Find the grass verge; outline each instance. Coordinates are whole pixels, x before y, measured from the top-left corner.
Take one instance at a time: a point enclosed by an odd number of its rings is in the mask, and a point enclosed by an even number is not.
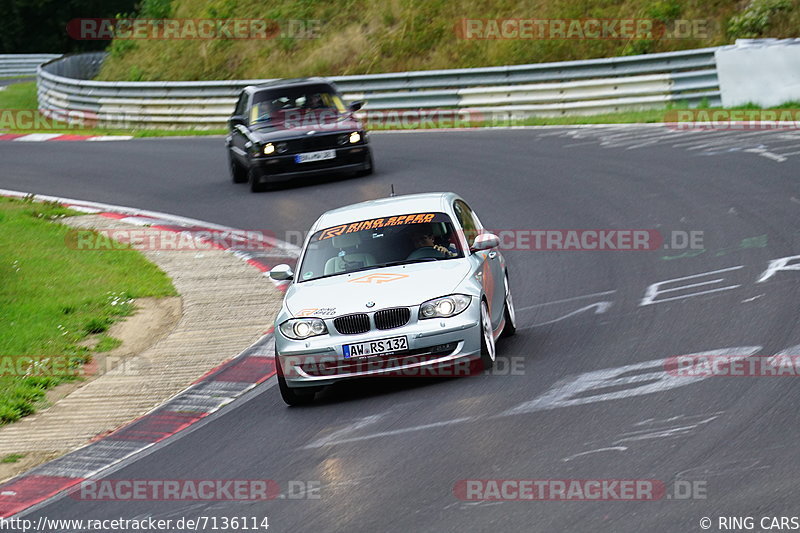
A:
[[[115,321],[134,313],[134,298],[172,296],[176,293],[168,277],[135,250],[86,251],[71,249],[66,244],[69,227],[52,222],[62,217],[78,214],[56,204],[37,203],[27,200],[0,198],[0,299],[0,323],[3,327],[0,343],[1,372],[0,377],[0,424],[12,422],[32,413],[40,406],[47,390],[61,383],[79,378],[79,371],[38,371],[32,365],[22,366],[17,361],[28,361],[27,357],[49,357],[67,362],[69,369],[76,369],[90,361],[92,352],[113,349],[120,341],[103,334]],[[94,349],[78,344],[91,335],[101,335]]]

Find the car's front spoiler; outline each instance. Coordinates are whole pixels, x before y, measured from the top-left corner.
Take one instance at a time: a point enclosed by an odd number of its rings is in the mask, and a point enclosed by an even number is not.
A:
[[[294,155],[267,157],[261,157],[252,161],[257,179],[259,183],[274,183],[328,174],[357,172],[369,170],[371,162],[369,145],[363,145],[355,148],[337,149],[337,158],[313,163],[314,167],[307,170],[293,170],[302,164],[294,163]]]
[[[314,375],[304,370],[303,366],[307,360],[312,360],[316,363],[335,360],[341,361],[341,357],[333,354],[331,350],[304,351],[300,350],[290,353],[281,353],[275,363],[282,365],[282,374],[289,387],[322,386],[328,385],[347,379],[384,376],[393,377],[451,377],[472,375],[474,370],[470,364],[480,356],[480,334],[472,330],[480,327],[478,322],[474,322],[467,326],[462,324],[444,331],[436,331],[437,335],[422,337],[438,345],[453,343],[457,345],[451,352],[440,356],[427,356],[423,354],[417,356],[400,354],[392,358],[383,359],[379,357],[366,360],[364,364],[367,368],[359,371]],[[415,362],[404,364],[399,359],[410,359]]]
[[[369,169],[367,163],[359,163],[326,168],[321,168],[307,171],[283,173],[279,174],[260,174],[258,181],[260,183],[274,183],[296,179],[300,178],[339,173],[356,172]]]

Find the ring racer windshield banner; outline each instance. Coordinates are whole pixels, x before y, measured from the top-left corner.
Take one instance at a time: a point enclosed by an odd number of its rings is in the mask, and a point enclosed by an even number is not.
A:
[[[443,213],[415,213],[411,214],[388,217],[370,219],[331,227],[317,232],[312,239],[312,241],[319,241],[348,233],[356,232],[368,229],[372,229],[385,227],[437,222],[450,222],[449,216]]]

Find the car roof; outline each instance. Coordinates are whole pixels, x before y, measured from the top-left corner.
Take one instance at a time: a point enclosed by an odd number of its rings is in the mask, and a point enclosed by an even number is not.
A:
[[[257,92],[263,89],[269,89],[285,87],[293,87],[305,85],[310,85],[323,84],[335,86],[331,81],[321,77],[308,77],[304,78],[278,79],[256,85],[252,85],[245,88],[252,92]]]
[[[452,213],[451,206],[454,200],[461,198],[453,192],[435,192],[386,197],[345,206],[325,212],[313,226],[312,231],[353,222],[377,218],[383,218],[411,213],[432,212],[439,212]]]

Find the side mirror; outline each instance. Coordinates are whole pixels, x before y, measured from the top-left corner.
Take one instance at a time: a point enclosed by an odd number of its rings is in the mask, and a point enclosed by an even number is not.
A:
[[[279,264],[272,268],[269,273],[270,278],[277,281],[282,281],[293,280],[294,274],[290,266],[286,264]]]
[[[355,101],[351,103],[350,103],[349,107],[350,111],[355,112],[359,110],[363,107],[365,102],[363,101]]]
[[[500,243],[499,238],[497,235],[490,233],[483,233],[476,236],[472,245],[471,248],[472,251],[477,251],[486,250],[498,247]]]
[[[235,116],[231,116],[228,120],[228,123],[229,129],[233,129],[235,126],[240,125],[244,125],[245,123],[244,117],[240,115],[233,115]]]

